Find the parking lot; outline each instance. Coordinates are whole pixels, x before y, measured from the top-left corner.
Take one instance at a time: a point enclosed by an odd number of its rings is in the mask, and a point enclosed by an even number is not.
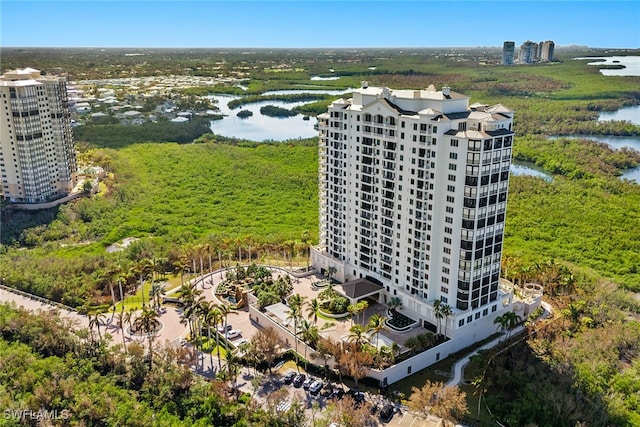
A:
[[[300,403],[304,408],[310,420],[315,413],[316,419],[325,416],[327,408],[335,401],[349,396],[368,410],[375,405],[376,409],[372,416],[378,426],[401,427],[436,427],[440,425],[439,420],[434,419],[430,420],[419,418],[408,412],[406,407],[381,396],[365,392],[350,390],[345,385],[337,384],[328,384],[323,380],[300,369],[300,371],[289,363],[272,375],[265,375],[260,378],[260,383],[254,394],[254,398],[262,405],[273,404],[278,411],[286,411],[294,401]],[[316,393],[310,392],[311,382],[307,382],[307,389],[302,381],[295,384],[295,378],[300,373],[306,380],[317,381],[322,381],[322,388]],[[251,373],[247,372],[245,376],[240,378],[239,383],[240,389],[250,393],[254,392],[251,382]],[[393,408],[391,417],[387,422],[381,419],[381,411],[388,404]],[[269,400],[275,398],[279,399],[275,402]],[[290,378],[286,376],[292,374]]]
[[[326,415],[326,408],[342,396],[328,393],[328,385],[324,383],[318,393],[312,393],[301,384],[297,387],[292,382],[285,383],[285,375],[290,372],[304,374],[308,380],[309,376],[301,367],[299,371],[291,363],[279,369],[275,369],[272,375],[260,373],[257,382],[254,378],[254,370],[244,367],[238,379],[238,389],[252,394],[257,403],[264,406],[270,404],[269,400],[276,396],[281,399],[276,404],[276,410],[286,411],[294,401],[299,402],[305,409],[310,420],[315,412],[316,419]],[[363,393],[361,405],[368,409],[375,405],[377,409],[373,417],[379,426],[400,427],[435,427],[440,425],[439,420],[426,420],[409,413],[406,407],[376,394]],[[241,333],[229,341],[235,345],[242,340],[250,340],[257,331],[256,326],[249,317],[249,310],[246,306],[229,314],[227,321],[231,328]],[[293,280],[294,287],[293,292],[303,295],[309,300],[316,297],[320,290],[312,285],[322,277],[314,275]],[[220,304],[214,293],[215,286],[223,279],[221,273],[214,273],[200,282],[206,298]],[[339,339],[347,334],[352,321],[346,320],[334,322],[334,326],[326,330],[332,338]],[[376,303],[368,308],[364,317],[365,324],[371,314],[386,312],[386,306]],[[392,418],[386,422],[380,419],[380,411],[386,405],[393,405]],[[385,332],[394,340],[402,342],[412,335],[411,333],[398,336],[392,332]],[[216,372],[216,365],[207,370],[208,360],[203,360],[204,370],[203,374]],[[349,395],[349,389],[343,385],[336,385],[332,388],[343,389],[345,395]],[[274,270],[274,278],[285,272],[278,270]],[[322,379],[311,376],[313,381]]]

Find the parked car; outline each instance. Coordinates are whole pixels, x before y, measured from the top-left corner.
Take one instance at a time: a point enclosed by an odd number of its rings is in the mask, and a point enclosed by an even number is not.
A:
[[[388,423],[393,417],[395,410],[394,406],[390,404],[386,404],[381,410],[380,413],[380,418],[384,423]]]
[[[226,325],[222,325],[217,327],[218,332],[223,333],[227,332],[233,329],[232,326],[233,325],[228,324]]]
[[[306,378],[306,375],[303,374],[299,374],[294,378],[293,383],[294,387],[298,388],[301,387]]]
[[[294,372],[288,372],[283,378],[284,384],[288,384],[292,383],[297,374]]]
[[[344,389],[340,388],[334,388],[330,397],[332,399],[342,399],[342,398],[345,394],[345,393]]]
[[[319,393],[323,386],[324,385],[322,381],[316,380],[309,386],[309,392],[314,395],[316,395]]]
[[[321,396],[327,398],[328,398],[332,395],[333,391],[333,387],[330,383],[325,387],[323,387],[320,393]]]
[[[308,390],[310,386],[314,381],[311,377],[309,377],[305,379],[302,385],[302,387],[306,390]]]
[[[363,392],[356,390],[349,390],[349,395],[351,395],[354,400],[356,404],[356,406],[359,406],[365,400],[365,396]]]
[[[237,338],[241,336],[241,331],[232,329],[227,332],[226,331],[225,337],[230,340]]]
[[[237,347],[239,347],[249,342],[249,340],[244,338],[242,339],[233,344]]]

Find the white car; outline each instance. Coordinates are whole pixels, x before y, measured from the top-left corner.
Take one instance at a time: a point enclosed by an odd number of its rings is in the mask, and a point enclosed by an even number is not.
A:
[[[227,332],[226,331],[225,337],[230,340],[237,338],[241,336],[241,331],[232,329]]]
[[[323,382],[318,380],[315,380],[309,387],[309,391],[310,393],[315,395],[316,394],[320,391],[323,386]]]
[[[233,325],[228,324],[226,325],[222,325],[217,327],[218,332],[223,333],[227,332],[233,329],[232,326]]]
[[[233,344],[237,347],[240,347],[249,342],[249,340],[244,338],[242,339]]]

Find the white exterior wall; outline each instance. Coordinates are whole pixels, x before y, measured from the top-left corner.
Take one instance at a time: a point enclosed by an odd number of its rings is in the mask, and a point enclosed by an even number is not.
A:
[[[387,302],[393,295],[401,298],[404,311],[411,317],[435,325],[437,321],[433,311],[433,300],[439,300],[453,308],[446,335],[469,339],[480,334],[472,332],[483,319],[492,319],[510,305],[510,292],[499,289],[500,258],[513,134],[511,129],[513,112],[501,106],[469,105],[468,98],[444,88],[438,92],[432,87],[420,91],[396,90],[374,87],[354,90],[353,99],[335,101],[319,119],[320,141],[320,206],[321,242],[312,255],[312,263],[318,269],[336,268],[335,278],[342,281],[365,277],[378,281],[385,287],[380,302]],[[460,264],[462,254],[468,261]],[[500,300],[507,299],[506,307]]]
[[[2,175],[2,195],[13,202],[38,203],[64,196],[71,191],[76,181],[76,160],[67,102],[66,83],[62,78],[41,77],[39,70],[25,69],[5,73],[0,79],[0,102],[3,107],[0,120],[0,168]]]

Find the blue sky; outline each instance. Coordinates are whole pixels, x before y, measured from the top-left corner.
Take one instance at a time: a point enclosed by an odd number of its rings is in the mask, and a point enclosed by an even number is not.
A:
[[[527,39],[535,41],[554,40],[557,45],[579,44],[593,47],[640,48],[640,5],[639,1],[492,1],[254,1],[34,1],[0,0],[0,46],[83,47],[242,47],[271,48],[292,47],[430,47],[461,46],[501,46],[504,40],[514,40],[517,46]]]

